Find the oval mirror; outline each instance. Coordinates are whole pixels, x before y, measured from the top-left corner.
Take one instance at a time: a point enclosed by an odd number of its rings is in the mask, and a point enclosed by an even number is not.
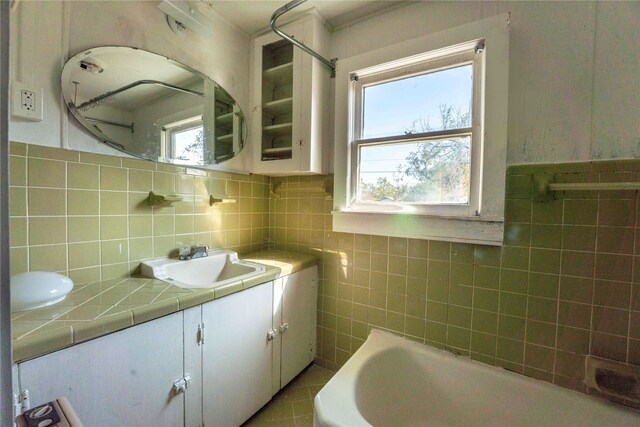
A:
[[[201,73],[168,58],[139,49],[127,47],[98,47],[77,54],[66,63],[62,72],[62,90],[64,99],[69,109],[84,127],[106,144],[134,156],[150,160],[184,165],[203,166],[215,165],[231,158],[242,150],[246,130],[246,125],[243,113],[230,95],[215,82]]]

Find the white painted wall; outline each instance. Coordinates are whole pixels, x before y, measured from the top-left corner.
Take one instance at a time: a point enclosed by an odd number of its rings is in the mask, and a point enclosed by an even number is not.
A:
[[[173,33],[167,25],[164,13],[157,8],[158,1],[21,1],[11,17],[11,53],[10,78],[39,86],[44,88],[44,119],[42,123],[10,118],[10,139],[14,141],[109,154],[122,154],[99,142],[81,127],[67,111],[62,100],[60,77],[62,67],[68,58],[83,50],[97,46],[119,45],[136,47],[167,56],[179,62],[186,64],[210,77],[226,89],[246,113],[249,109],[249,36],[230,24],[211,10],[206,10],[214,25],[214,35],[207,39],[190,31],[180,35]],[[223,165],[234,169],[245,169],[250,153],[245,149],[238,158]]]
[[[640,15],[640,2],[548,2],[528,1],[506,2],[425,2],[409,5],[341,28],[332,34],[332,57],[345,58],[377,48],[507,11],[511,12],[508,164],[640,157]],[[249,91],[249,37],[220,18],[214,17],[215,35],[208,41],[193,33],[180,37],[171,32],[155,1],[22,1],[11,17],[11,78],[42,86],[45,91],[44,122],[35,123],[13,118],[10,123],[10,140],[96,152],[116,153],[82,129],[65,111],[59,87],[59,75],[66,58],[84,49],[101,45],[128,45],[166,55],[207,74],[231,93],[250,120]],[[232,166],[242,169],[250,153],[246,148]],[[327,139],[327,152],[332,153],[333,140]]]
[[[508,140],[508,164],[547,162],[583,161],[593,159],[638,158],[640,153],[640,2],[550,2],[528,1],[506,2],[437,2],[425,1],[406,6],[339,29],[332,35],[332,57],[344,58],[503,12],[511,12]]]

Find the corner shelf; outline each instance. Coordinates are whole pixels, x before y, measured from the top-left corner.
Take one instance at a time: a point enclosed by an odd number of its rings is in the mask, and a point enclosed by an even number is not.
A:
[[[234,112],[230,112],[216,117],[216,124],[219,125],[228,125],[233,124],[233,118],[235,113]]]
[[[323,172],[322,151],[323,147],[324,133],[328,127],[326,121],[331,85],[329,74],[315,66],[311,58],[289,41],[269,32],[252,40],[253,69],[251,74],[254,111],[258,112],[252,124],[251,142],[254,147],[252,172],[268,175],[318,174]],[[330,45],[329,33],[324,26],[320,17],[314,14],[308,14],[294,22],[286,25],[286,32],[297,39],[303,40],[313,49],[327,50]]]
[[[308,197],[324,197],[325,200],[329,200],[333,198],[333,180],[331,176],[327,176],[321,181],[316,181],[309,183],[296,183],[296,185],[292,185],[292,183],[284,182],[272,186],[270,193],[274,198],[279,199],[284,197],[302,195]]]
[[[227,142],[233,139],[233,134],[231,133],[232,134],[228,134],[220,136],[216,138],[216,141],[221,142]]]
[[[278,116],[292,112],[293,99],[292,97],[288,97],[264,103],[263,106],[263,112],[274,116]]]
[[[280,84],[292,81],[293,75],[293,62],[289,62],[267,69],[263,71],[263,79],[267,82],[274,84]]]
[[[291,122],[287,123],[265,126],[263,128],[263,133],[267,136],[273,137],[286,135],[290,135],[292,132],[292,123]]]
[[[277,160],[285,158],[291,158],[292,148],[290,147],[282,147],[280,148],[267,148],[262,150],[262,156],[263,160]]]

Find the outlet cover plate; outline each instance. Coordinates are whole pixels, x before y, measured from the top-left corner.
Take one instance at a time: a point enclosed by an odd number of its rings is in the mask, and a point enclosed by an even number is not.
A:
[[[18,81],[12,81],[11,102],[11,113],[13,117],[21,118],[33,121],[43,121],[43,89]]]

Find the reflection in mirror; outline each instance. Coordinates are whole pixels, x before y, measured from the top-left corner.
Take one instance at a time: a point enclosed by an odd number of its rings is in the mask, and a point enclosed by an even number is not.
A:
[[[84,127],[106,144],[132,155],[150,160],[178,164],[200,166],[214,165],[229,159],[240,152],[243,146],[246,130],[244,115],[232,97],[215,82],[202,74],[168,58],[138,49],[126,47],[98,47],[77,54],[66,63],[62,72],[62,91],[67,106]]]

